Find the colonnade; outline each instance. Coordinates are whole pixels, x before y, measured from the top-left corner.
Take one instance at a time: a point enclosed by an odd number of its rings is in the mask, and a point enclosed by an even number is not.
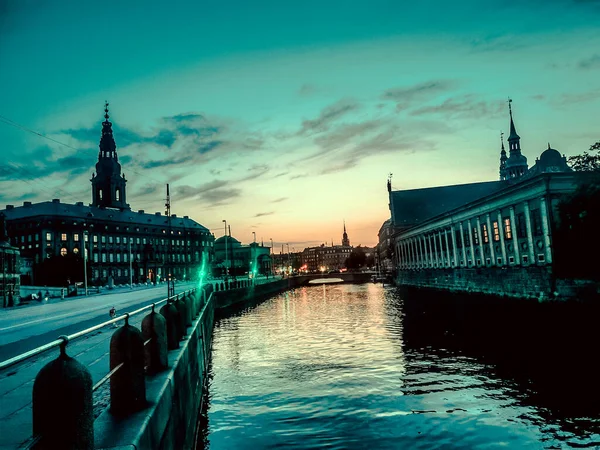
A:
[[[516,265],[550,264],[552,260],[550,229],[546,197],[541,197],[539,203],[539,219],[541,223],[541,236],[536,236],[535,243],[530,204],[533,200],[524,201],[514,205],[469,217],[462,212],[459,220],[445,218],[440,220],[440,227],[428,224],[422,232],[410,231],[395,238],[397,268],[402,269],[511,266]],[[519,237],[516,220],[515,207],[522,211],[525,222],[525,236]],[[508,216],[502,215],[508,208]]]

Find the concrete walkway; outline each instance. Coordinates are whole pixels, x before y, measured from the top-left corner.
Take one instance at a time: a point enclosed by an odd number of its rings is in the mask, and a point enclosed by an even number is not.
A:
[[[167,297],[164,288],[160,286],[143,291],[118,293],[107,296],[101,295],[63,303],[48,303],[40,307],[10,310],[12,316],[7,319],[3,313],[0,326],[4,331],[4,339],[14,339],[16,334],[23,336],[31,335],[33,329],[43,327],[45,329],[54,327],[75,328],[71,333],[88,327],[89,320],[95,320],[99,323],[109,319],[108,309],[114,305],[119,313],[124,313],[126,308],[133,309]],[[32,436],[32,391],[35,378],[42,367],[58,356],[60,350],[56,348],[23,362],[0,373],[0,449],[10,449],[17,448]],[[115,328],[109,326],[69,343],[66,354],[76,359],[90,370],[94,384],[109,372],[109,343]],[[94,393],[94,412],[98,415],[107,404],[108,382]],[[130,324],[139,328],[145,313],[131,317]],[[176,293],[194,287],[194,282],[176,286]],[[14,322],[15,318],[20,319],[16,332],[9,338],[12,325],[5,325]],[[52,332],[52,338],[46,339],[45,343],[55,339],[58,335],[56,328]],[[60,415],[60,404],[55,412]],[[34,313],[29,318],[26,313]],[[24,315],[15,313],[23,311]]]

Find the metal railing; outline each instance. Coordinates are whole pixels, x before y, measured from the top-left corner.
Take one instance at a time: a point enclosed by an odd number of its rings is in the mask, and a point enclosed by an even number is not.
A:
[[[80,331],[70,335],[64,335],[60,336],[55,340],[9,359],[4,361],[0,362],[0,371],[43,353],[53,348],[63,345],[67,345],[69,342],[112,324],[124,320],[128,320],[130,317],[151,309],[170,300],[177,300],[180,296],[184,296],[194,292],[194,288],[152,303],[131,312],[127,313],[86,329]],[[117,369],[115,368],[112,372],[114,373]]]

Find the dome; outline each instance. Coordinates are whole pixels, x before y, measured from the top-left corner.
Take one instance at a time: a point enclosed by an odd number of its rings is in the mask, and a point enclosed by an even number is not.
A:
[[[221,236],[221,237],[215,240],[214,244],[218,245],[220,244],[224,245],[226,241],[228,245],[234,245],[232,246],[241,245],[240,241],[232,237],[228,236]]]
[[[561,155],[556,149],[548,148],[541,154],[539,159],[540,163],[546,166],[562,166],[564,163],[563,157]]]

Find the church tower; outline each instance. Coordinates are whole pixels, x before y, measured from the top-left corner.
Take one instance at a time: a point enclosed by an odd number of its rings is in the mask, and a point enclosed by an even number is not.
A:
[[[105,120],[102,124],[102,132],[99,149],[98,161],[96,165],[96,173],[92,175],[92,206],[123,209],[130,209],[130,207],[126,202],[126,179],[121,173],[121,166],[118,160],[117,152],[112,130],[112,124],[109,120],[108,107],[108,101],[105,104]]]
[[[503,138],[504,134],[505,133],[501,132],[501,148],[500,163],[500,167],[499,172],[500,180],[503,181],[508,179],[508,172],[506,167],[507,155],[505,149]]]
[[[506,167],[509,179],[515,179],[520,177],[526,173],[528,169],[527,159],[521,152],[520,141],[520,137],[517,133],[514,123],[511,104],[513,100],[509,99],[510,133],[508,140],[509,146],[509,157],[506,162]]]
[[[344,223],[344,228],[342,242],[342,246],[350,246],[350,243],[347,232],[346,231],[345,220]]]

